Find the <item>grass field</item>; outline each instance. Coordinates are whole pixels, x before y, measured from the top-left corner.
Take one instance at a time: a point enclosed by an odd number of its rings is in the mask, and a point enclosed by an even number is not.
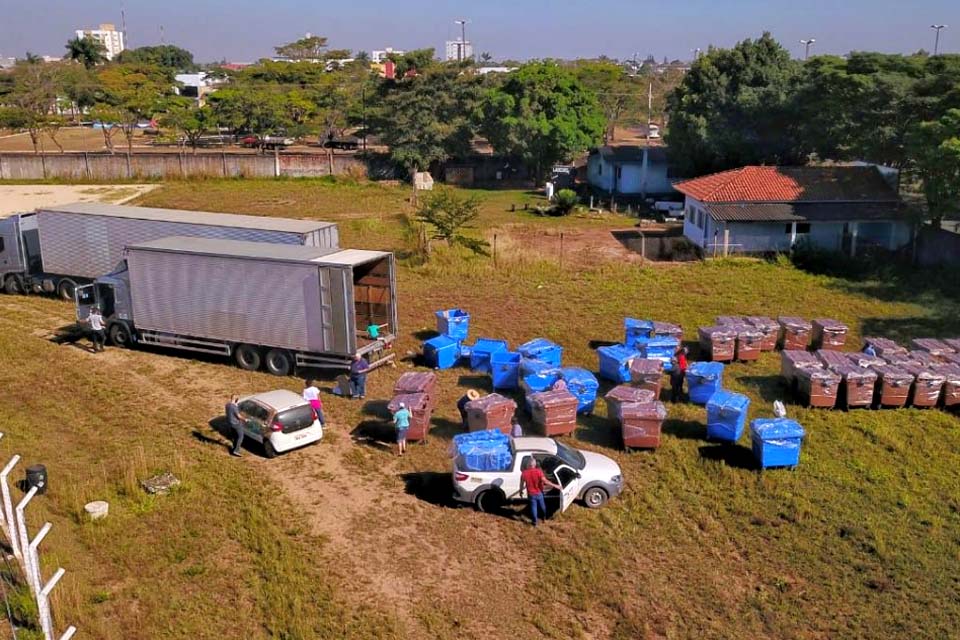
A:
[[[331,637],[386,638],[946,638],[960,625],[960,422],[940,410],[823,412],[794,407],[778,379],[778,356],[728,367],[726,385],[752,397],[751,417],[771,415],[771,403],[781,397],[809,432],[799,469],[759,473],[751,466],[747,438],[729,448],[703,441],[705,411],[690,405],[671,406],[663,446],[655,452],[623,453],[601,403],[595,416],[582,419],[571,443],[615,457],[625,471],[627,492],[598,512],[576,506],[535,532],[523,518],[482,514],[450,504],[448,440],[458,430],[455,403],[466,385],[489,389],[489,382],[462,368],[441,372],[442,393],[430,442],[399,459],[379,439],[350,438],[350,431],[387,435],[375,415],[408,362],[371,374],[368,404],[324,396],[331,427],[322,444],[268,461],[251,452],[239,461],[226,456],[225,441],[208,423],[219,415],[226,395],[281,386],[299,390],[300,381],[244,372],[223,363],[156,352],[109,350],[100,356],[46,339],[73,316],[69,305],[41,298],[1,297],[0,318],[3,450],[49,465],[52,490],[30,517],[34,527],[48,519],[56,526],[45,545],[48,574],[57,564],[69,570],[56,604],[58,616],[97,638]],[[440,248],[428,264],[400,261],[400,353],[415,352],[434,324],[433,310],[458,305],[473,313],[472,333],[520,342],[542,335],[565,345],[564,361],[596,369],[591,340],[619,340],[625,314],[679,322],[689,337],[717,314],[832,316],[851,325],[853,345],[866,333],[898,337],[960,334],[957,284],[944,273],[864,273],[848,278],[799,270],[787,263],[740,260],[646,267],[617,254],[598,260],[594,244],[576,245],[562,267],[551,251],[527,239],[562,232],[596,241],[632,221],[617,217],[550,219],[508,210],[538,197],[521,192],[476,192],[484,200],[478,234],[502,233],[508,240],[497,262]],[[411,249],[406,188],[315,181],[215,181],[168,184],[140,200],[151,205],[328,219],[340,222],[345,247]],[[185,483],[171,496],[146,499],[135,483],[151,472],[170,469]],[[110,499],[109,520],[95,526],[79,517],[84,501]]]

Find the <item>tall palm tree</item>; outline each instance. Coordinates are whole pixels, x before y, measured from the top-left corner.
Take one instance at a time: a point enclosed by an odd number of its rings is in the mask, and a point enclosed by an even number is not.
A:
[[[67,52],[65,58],[81,62],[87,69],[91,69],[98,64],[106,61],[105,48],[101,43],[89,37],[75,37],[67,42],[66,46]]]

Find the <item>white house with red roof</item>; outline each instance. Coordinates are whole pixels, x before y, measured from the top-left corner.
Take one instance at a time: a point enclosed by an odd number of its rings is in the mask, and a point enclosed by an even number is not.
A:
[[[763,253],[787,251],[799,242],[805,242],[821,249],[846,252],[852,255],[867,247],[897,250],[912,242],[913,226],[909,210],[901,201],[894,188],[876,166],[783,167],[771,166],[748,166],[675,183],[673,187],[685,195],[684,235],[708,255],[727,255],[731,253]]]

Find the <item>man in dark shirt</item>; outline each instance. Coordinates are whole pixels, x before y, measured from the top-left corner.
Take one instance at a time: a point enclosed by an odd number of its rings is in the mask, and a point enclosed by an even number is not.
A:
[[[365,399],[365,388],[367,372],[369,369],[369,363],[358,353],[355,357],[350,369],[350,378],[352,393],[352,398]]]
[[[546,507],[543,493],[546,486],[562,491],[562,487],[546,479],[544,474],[533,457],[528,457],[525,462],[525,467],[521,474],[520,485],[521,496],[526,489],[530,504],[533,526],[538,526],[538,509],[546,518]]]
[[[683,385],[688,364],[686,347],[679,348],[671,361],[672,367],[670,374],[671,390],[671,402],[679,402],[683,396]]]
[[[229,454],[238,457],[241,455],[240,450],[244,436],[244,417],[238,406],[238,396],[234,395],[225,407],[225,414],[228,422],[234,433],[234,442]]]

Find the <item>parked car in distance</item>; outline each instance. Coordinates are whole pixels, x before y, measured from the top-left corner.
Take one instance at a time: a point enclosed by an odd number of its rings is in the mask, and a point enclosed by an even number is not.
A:
[[[294,144],[295,140],[293,138],[278,136],[265,136],[249,135],[241,138],[239,142],[242,146],[250,148],[271,149],[283,149]]]
[[[520,477],[524,461],[531,456],[536,459],[547,478],[563,487],[561,495],[560,510],[564,511],[574,500],[579,499],[589,508],[598,508],[620,493],[623,487],[623,477],[619,465],[609,457],[597,453],[578,450],[548,437],[521,437],[512,439],[511,446],[513,456],[509,469],[502,471],[473,471],[466,468],[463,460],[454,457],[453,466],[454,499],[461,502],[472,504],[480,511],[493,511],[507,504],[524,501],[526,496],[520,496]]]
[[[245,436],[262,443],[266,458],[273,458],[282,453],[320,441],[323,436],[323,429],[313,408],[300,395],[288,390],[275,390],[241,398],[238,405],[245,418]]]

